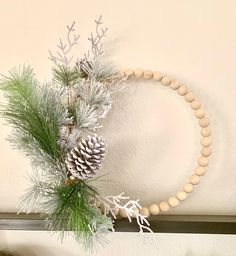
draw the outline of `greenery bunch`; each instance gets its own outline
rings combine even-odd
[[[24,66],[18,69],[13,69],[8,75],[3,77],[0,83],[0,88],[4,93],[8,103],[1,105],[1,112],[3,116],[13,129],[10,141],[27,156],[32,160],[33,171],[29,176],[30,186],[26,191],[19,205],[21,211],[28,213],[32,211],[38,211],[46,216],[46,224],[49,229],[55,231],[62,231],[62,237],[69,231],[73,232],[76,239],[80,241],[87,248],[93,246],[95,241],[101,242],[104,234],[113,229],[112,221],[97,205],[98,194],[97,189],[93,187],[91,180],[84,180],[68,181],[65,160],[66,154],[74,147],[88,134],[92,134],[100,128],[99,119],[104,118],[111,107],[114,90],[114,85],[119,84],[121,80],[117,80],[116,70],[111,66],[104,65],[102,58],[103,51],[102,46],[102,40],[107,30],[103,28],[101,18],[96,21],[96,34],[90,36],[91,50],[87,53],[73,65],[71,53],[72,49],[78,42],[79,37],[76,33],[75,23],[68,27],[67,40],[65,44],[61,39],[58,45],[58,50],[55,56],[50,50],[50,59],[55,64],[52,70],[53,78],[50,83],[40,84],[35,77],[32,68]]]

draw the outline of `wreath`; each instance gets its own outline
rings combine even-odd
[[[91,33],[88,39],[90,43],[90,49],[80,58],[76,59],[72,54],[72,50],[78,43],[80,38],[75,27],[75,22],[68,26],[66,40],[60,39],[55,52],[49,51],[49,58],[53,64],[52,72],[53,76],[52,81],[42,84],[36,78],[30,66],[25,66],[11,70],[7,76],[3,76],[0,83],[0,89],[4,92],[7,102],[1,105],[1,113],[5,119],[13,128],[9,140],[18,149],[31,159],[33,170],[29,175],[30,185],[22,197],[18,206],[20,213],[40,212],[45,218],[45,225],[48,230],[60,231],[62,238],[71,230],[76,238],[86,249],[92,249],[104,243],[105,234],[114,230],[114,221],[118,216],[129,219],[129,221],[136,220],[141,233],[145,231],[152,232],[147,218],[151,215],[156,215],[160,212],[165,212],[187,198],[188,193],[192,192],[195,185],[199,183],[200,178],[205,172],[205,168],[208,164],[208,158],[211,153],[210,147],[211,142],[210,137],[209,121],[199,103],[187,87],[160,73],[141,69],[120,71],[104,57],[103,40],[107,32],[101,17],[95,21],[96,26],[95,33]],[[199,121],[202,136],[201,145],[203,146],[196,170],[190,179],[176,195],[161,203],[143,207],[139,204],[139,200],[132,200],[123,193],[115,196],[103,196],[96,187],[96,180],[102,176],[100,170],[108,147],[103,137],[98,135],[101,124],[101,119],[105,118],[112,106],[113,96],[122,90],[128,79],[140,79],[157,81],[175,90],[189,103]]]

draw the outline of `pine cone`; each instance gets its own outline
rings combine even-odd
[[[96,136],[90,137],[89,135],[87,140],[82,140],[79,144],[79,145],[73,148],[67,155],[66,163],[68,171],[68,178],[71,180],[79,179],[83,180],[95,176],[97,171],[100,167],[102,163],[102,161],[105,155],[106,147],[103,137],[95,135]]]

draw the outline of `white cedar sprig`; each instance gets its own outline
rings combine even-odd
[[[80,36],[80,35],[76,33],[75,25],[76,23],[75,21],[70,25],[71,26],[67,25],[67,38],[65,42],[60,38],[59,40],[59,44],[57,46],[58,49],[56,53],[57,54],[53,54],[50,49],[49,52],[49,60],[50,60],[56,65],[58,65],[69,66],[72,61],[73,57],[73,55],[70,55],[70,53],[73,47],[78,44],[78,43]]]

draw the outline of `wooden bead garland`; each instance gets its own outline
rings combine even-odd
[[[199,125],[201,129],[200,133],[202,136],[200,143],[202,147],[198,161],[197,160],[198,165],[191,176],[188,181],[183,187],[183,189],[177,192],[175,196],[170,197],[167,201],[163,201],[158,204],[156,203],[152,204],[148,207],[143,207],[138,211],[142,214],[148,217],[151,215],[157,215],[161,212],[168,212],[172,207],[176,207],[183,201],[188,197],[189,193],[193,192],[194,188],[200,181],[200,177],[204,175],[206,171],[205,167],[209,164],[208,158],[211,154],[211,141],[210,134],[211,136],[211,131],[209,127],[210,122],[204,110],[202,109],[201,104],[195,97],[193,93],[189,91],[187,87],[174,80],[167,76],[159,72],[153,72],[150,70],[146,70],[138,69],[134,70],[130,69],[125,70],[120,72],[129,79],[135,78],[136,79],[152,80],[156,82],[160,82],[164,85],[170,87],[170,89],[175,90],[179,95],[184,97],[185,101],[190,104],[190,106],[194,112],[195,117],[199,120]],[[119,213],[121,217],[127,217],[122,211]]]

